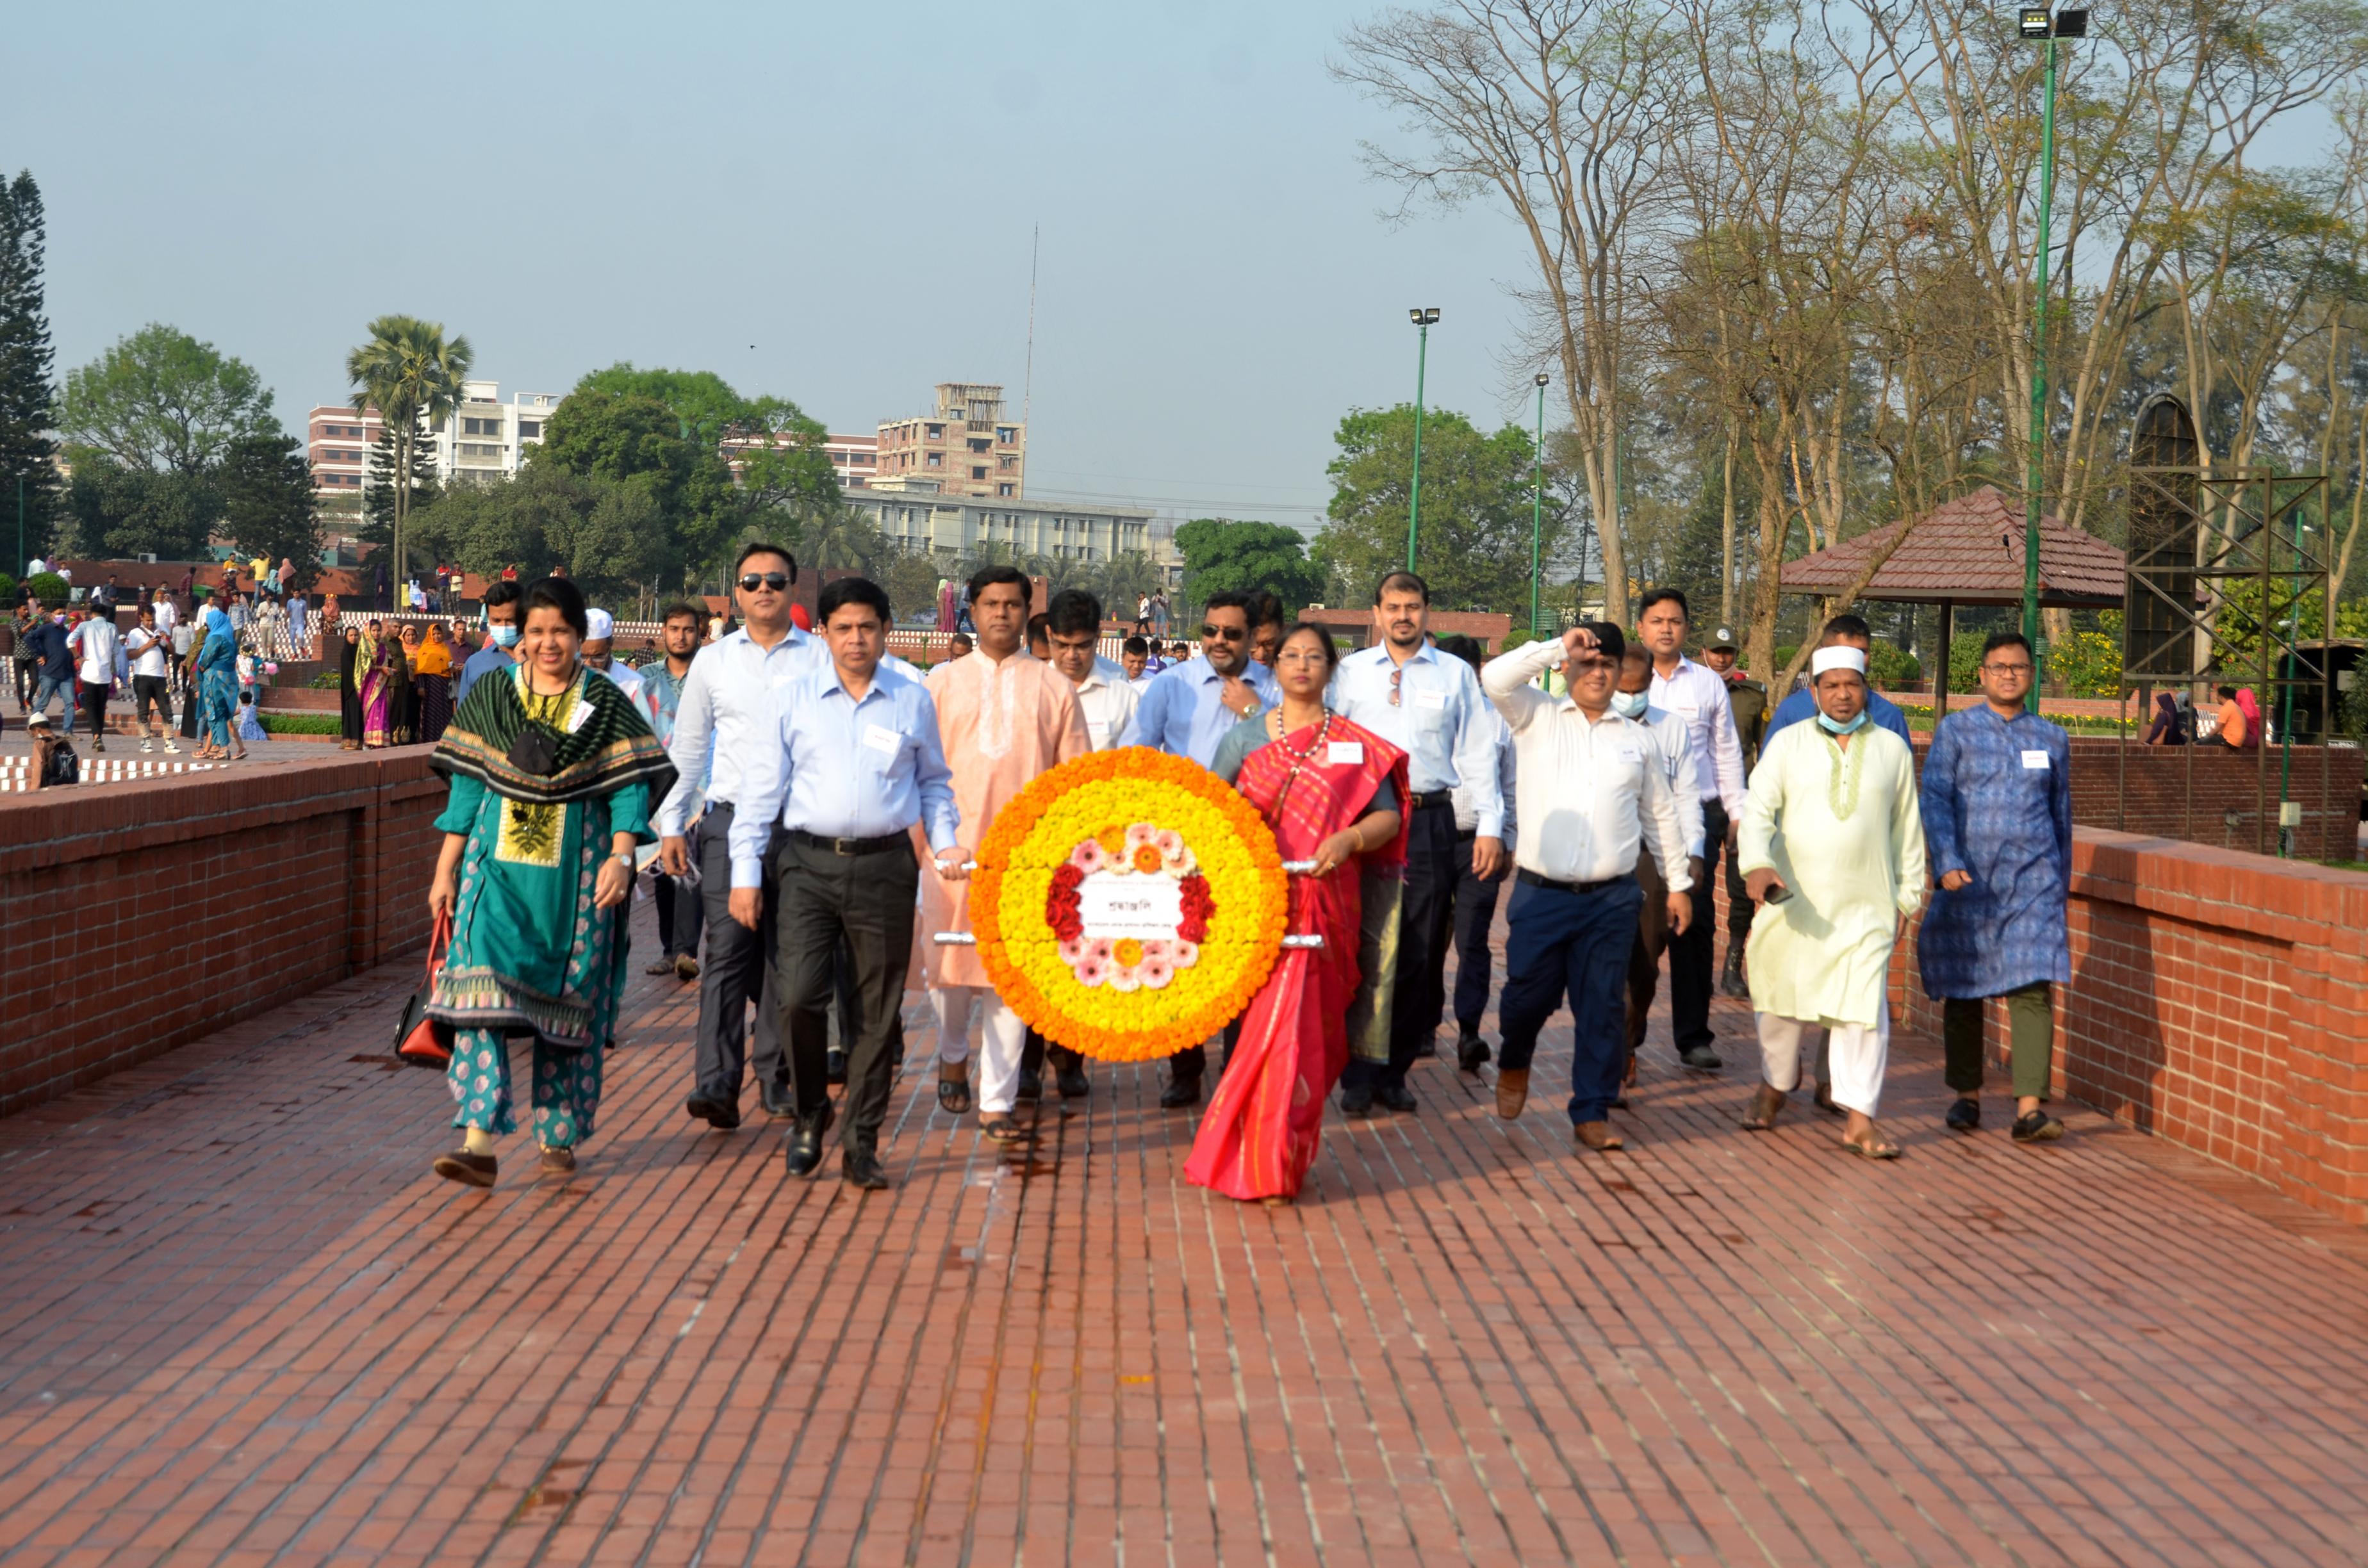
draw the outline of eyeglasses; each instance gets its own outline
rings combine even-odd
[[[2028,675],[2032,672],[2033,665],[2026,661],[2009,664],[1997,663],[1986,665],[1982,667],[1985,673],[2021,675]]]
[[[1212,640],[1231,642],[1244,641],[1247,635],[1247,628],[1224,628],[1205,623],[1201,629],[1201,636],[1205,641]]]
[[[743,574],[738,580],[738,586],[742,591],[753,593],[761,588],[780,592],[788,586],[790,580],[785,573],[776,571],[760,574],[753,573]]]

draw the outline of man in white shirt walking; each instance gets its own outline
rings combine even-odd
[[[1722,852],[1731,853],[1748,784],[1727,684],[1717,673],[1685,657],[1682,650],[1691,627],[1688,602],[1680,590],[1664,587],[1645,594],[1638,615],[1638,638],[1654,658],[1649,704],[1680,721],[1688,729],[1702,817],[1701,888],[1709,889]],[[1683,1065],[1702,1072],[1722,1067],[1707,1015],[1716,979],[1714,904],[1705,902],[1700,919],[1668,944],[1673,1040]]]
[[[173,738],[173,711],[168,692],[169,641],[160,623],[158,606],[144,603],[139,607],[139,621],[125,637],[125,650],[129,658],[132,690],[132,721],[135,731],[141,734],[141,751],[153,752],[154,744],[146,736],[145,721],[152,709],[157,714],[157,734],[167,753],[177,754],[179,750]]]
[[[115,677],[120,639],[111,610],[90,614],[68,634],[68,644],[77,656],[76,677],[80,702],[93,736],[93,752],[103,751],[106,730],[106,705]]]
[[[1650,653],[1634,643],[1626,648],[1611,700],[1612,710],[1622,717],[1645,724],[1651,733],[1664,775],[1676,799],[1681,832],[1689,848],[1685,869],[1697,889],[1705,887],[1702,810],[1689,727],[1683,721],[1651,705],[1649,696],[1653,666]],[[1644,894],[1636,939],[1631,952],[1627,986],[1625,1084],[1635,1082],[1637,1055],[1646,1031],[1650,1008],[1656,996],[1662,953],[1670,948],[1670,933],[1665,908],[1667,882],[1649,842],[1637,861],[1636,877]]]
[[[1498,1005],[1502,1039],[1497,1084],[1498,1115],[1517,1119],[1526,1102],[1530,1066],[1539,1031],[1566,994],[1574,1016],[1573,1089],[1568,1109],[1578,1145],[1600,1152],[1622,1148],[1606,1118],[1619,1089],[1625,1059],[1622,985],[1644,895],[1634,878],[1640,845],[1649,833],[1659,862],[1671,868],[1665,904],[1671,927],[1681,933],[1691,920],[1685,841],[1672,792],[1646,728],[1614,712],[1609,703],[1626,641],[1617,628],[1600,622],[1575,627],[1557,642],[1534,642],[1492,662],[1483,672],[1482,685],[1516,735],[1519,818],[1527,829],[1518,845],[1516,884],[1508,911],[1507,982]],[[1565,672],[1567,693],[1554,699],[1531,684],[1536,676],[1558,665]]]
[[[730,842],[735,812],[754,766],[771,757],[780,741],[771,722],[773,694],[825,658],[820,644],[794,629],[789,609],[797,567],[788,550],[755,541],[743,547],[734,570],[743,628],[698,652],[681,690],[669,752],[678,779],[655,815],[664,870],[672,877],[690,875],[688,813],[700,779],[706,778],[707,811],[700,822],[700,879],[704,904],[708,956],[700,972],[700,1010],[694,1086],[685,1109],[722,1131],[737,1128],[744,1063],[754,1070],[766,1112],[781,1118],[792,1114],[790,1068],[780,1037],[774,960],[778,886],[770,853],[757,856],[760,918],[753,927],[733,918],[729,907],[733,883]],[[749,1005],[757,1006],[754,1050],[745,1056]]]

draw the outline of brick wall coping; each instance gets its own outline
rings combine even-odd
[[[2275,940],[2328,946],[2349,954],[2368,954],[2368,875],[2305,860],[2289,860],[2158,836],[2076,825],[2074,835],[2073,895],[2120,903],[2204,925],[2240,931]]]

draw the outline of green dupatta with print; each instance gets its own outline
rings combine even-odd
[[[576,710],[588,710],[581,719],[570,718],[571,728],[543,725],[556,739],[556,766],[547,777],[526,773],[509,760],[510,747],[531,722],[526,706],[528,667],[519,664],[504,678],[497,675],[477,679],[450,722],[428,763],[442,775],[472,777],[503,797],[527,805],[558,805],[608,793],[631,781],[646,781],[653,803],[664,799],[676,781],[676,771],[643,713],[613,681],[579,665],[576,680]]]

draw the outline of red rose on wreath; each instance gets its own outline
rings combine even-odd
[[[1178,939],[1196,944],[1206,940],[1208,921],[1214,910],[1214,903],[1205,877],[1196,874],[1182,878],[1180,884],[1180,916],[1178,927]]]

